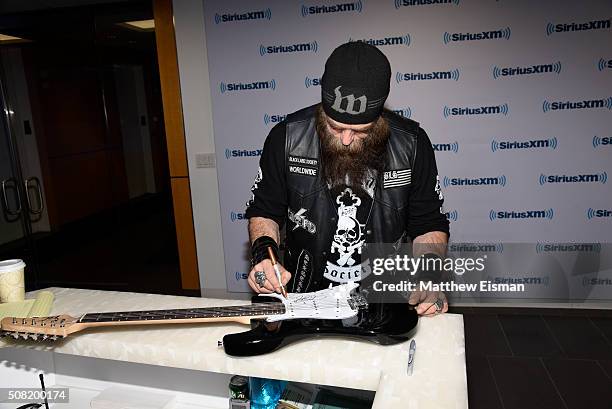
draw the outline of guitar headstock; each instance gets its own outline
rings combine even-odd
[[[77,329],[72,327],[78,322],[78,318],[67,315],[57,315],[59,316],[39,317],[26,318],[6,317],[0,323],[0,337],[11,336],[16,339],[51,340],[56,340],[60,338],[64,338],[69,334]]]

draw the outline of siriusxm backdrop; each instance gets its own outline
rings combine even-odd
[[[305,1],[243,1],[205,0],[205,24],[209,65],[228,291],[246,291],[248,238],[244,210],[257,169],[263,141],[271,128],[289,113],[321,100],[319,82],[325,60],[336,46],[347,41],[364,41],[377,46],[389,57],[392,67],[392,86],[387,107],[419,122],[428,133],[435,150],[453,242],[506,242],[533,243],[533,253],[571,251],[571,247],[545,247],[550,242],[612,243],[612,132],[612,38],[610,1],[411,0]],[[608,280],[601,297],[612,299],[612,280]],[[594,245],[589,250],[601,254],[602,245]]]

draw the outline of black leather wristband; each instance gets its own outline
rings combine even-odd
[[[269,259],[268,248],[269,247],[271,248],[277,260],[278,260],[279,256],[279,247],[275,240],[268,236],[261,236],[252,243],[251,248],[251,266],[254,266],[262,261],[262,260]]]

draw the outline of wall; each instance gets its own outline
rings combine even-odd
[[[203,6],[201,1],[192,1],[174,0],[173,6],[184,121],[192,202],[194,219],[200,280],[204,296],[226,296],[225,266],[220,218],[219,196],[217,180],[217,172],[215,168],[197,168],[196,163],[196,155],[203,153],[215,153],[215,145],[212,127],[212,115],[205,33],[203,23]]]
[[[193,15],[180,19],[177,13],[177,43],[197,54],[184,54],[180,62],[184,107],[198,121],[214,120],[214,141],[210,140],[210,122],[192,122],[190,157],[216,145],[221,213],[202,207],[210,217],[220,217],[222,233],[215,228],[208,240],[225,237],[225,271],[229,290],[240,291],[247,288],[242,276],[249,266],[243,256],[247,241],[243,211],[257,167],[258,151],[269,129],[289,112],[320,100],[318,82],[325,60],[333,48],[344,41],[359,39],[378,44],[391,60],[393,75],[388,107],[420,122],[429,134],[436,150],[442,187],[446,197],[445,210],[452,221],[453,241],[495,241],[531,243],[534,255],[547,242],[611,242],[609,218],[597,214],[612,214],[607,176],[612,176],[609,145],[609,122],[612,105],[609,45],[611,4],[605,1],[567,2],[450,1],[439,4],[422,4],[418,1],[356,1],[337,8],[334,3],[287,1],[209,1],[204,2],[205,13],[198,2],[175,2],[176,11],[189,8]],[[574,284],[584,290],[584,280],[611,268],[609,254],[596,246],[603,259],[595,270],[572,272]],[[579,107],[583,100],[598,101],[595,109]],[[581,175],[589,175],[589,183],[572,182]],[[201,97],[212,89],[212,100]],[[248,89],[255,82],[263,85],[258,89]],[[610,294],[602,286],[595,291]],[[183,68],[192,76],[183,77]]]

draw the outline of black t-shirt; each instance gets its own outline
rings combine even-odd
[[[412,182],[408,213],[409,219],[406,231],[411,239],[431,231],[439,231],[449,233],[449,223],[446,217],[442,212],[443,196],[440,187],[434,152],[430,141],[425,131],[419,127],[417,139],[415,163],[412,172]],[[287,184],[285,170],[285,151],[286,129],[285,122],[281,122],[272,129],[265,141],[262,155],[260,159],[258,172],[251,190],[252,194],[247,204],[246,217],[263,217],[275,220],[282,229],[287,217]],[[365,195],[356,193],[361,189],[355,189],[353,193],[360,196],[361,203],[357,209],[370,207],[364,202],[369,202],[370,198]],[[357,211],[357,221],[365,225],[365,219],[361,220],[359,216],[362,212]]]

